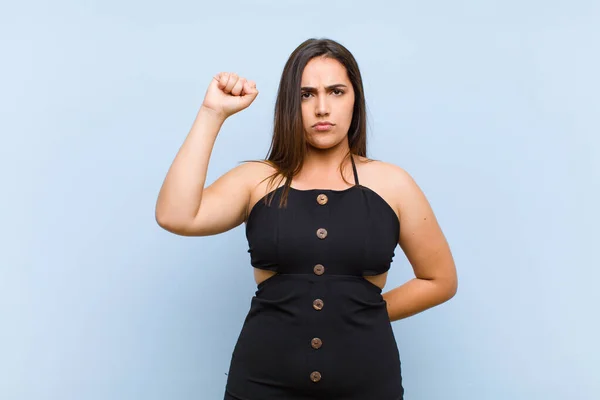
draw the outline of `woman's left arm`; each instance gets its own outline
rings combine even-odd
[[[427,199],[420,188],[408,173],[399,167],[395,170],[397,197],[399,201],[397,207],[400,223],[400,234],[399,243],[413,269],[416,277],[382,295],[386,302],[390,321],[394,321],[411,316],[433,307],[449,300],[456,294],[458,285],[457,274],[453,258],[449,246]]]

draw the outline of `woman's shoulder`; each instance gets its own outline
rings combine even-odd
[[[423,193],[419,186],[408,171],[401,166],[391,162],[387,162],[361,157],[358,166],[358,172],[361,185],[365,186],[379,194],[383,198],[401,215],[403,210],[406,211],[407,205],[416,203],[422,203],[424,199]]]
[[[234,168],[238,169],[244,173],[252,175],[264,173],[275,172],[276,170],[275,165],[271,161],[262,159],[258,159],[254,160],[249,160],[243,161],[237,166]]]
[[[253,160],[243,161],[233,169],[237,171],[236,173],[241,175],[244,181],[250,189],[254,189],[269,178],[277,175],[278,171],[275,165],[268,160],[259,159],[257,160]]]
[[[357,157],[360,170],[358,174],[364,176],[367,181],[379,182],[390,185],[406,184],[413,180],[410,174],[401,166],[397,164],[380,160],[363,157]]]

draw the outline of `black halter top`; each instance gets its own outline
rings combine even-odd
[[[323,273],[325,269],[328,275],[340,275],[371,276],[383,273],[389,270],[399,238],[400,225],[396,214],[389,204],[373,190],[359,184],[358,174],[354,160],[351,155],[355,184],[345,190],[321,189],[300,190],[290,187],[286,207],[278,207],[284,186],[273,190],[255,204],[249,214],[246,224],[246,234],[252,266],[259,269],[275,271],[280,274],[308,274]],[[272,201],[267,205],[264,200],[269,194],[273,195]]]

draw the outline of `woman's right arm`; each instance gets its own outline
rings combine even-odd
[[[221,233],[240,225],[244,220],[253,180],[253,168],[248,164],[243,164],[229,171],[208,187],[204,189],[211,152],[218,134],[226,118],[249,106],[258,93],[254,83],[241,78],[234,74],[220,74],[210,83],[206,96],[189,133],[169,169],[159,193],[156,205],[155,216],[157,223],[165,229],[173,233],[186,236],[203,236]]]

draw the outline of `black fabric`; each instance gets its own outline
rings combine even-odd
[[[355,185],[345,190],[314,189],[308,190],[290,189],[287,207],[278,208],[282,188],[275,189],[271,206],[260,200],[251,211],[246,227],[251,263],[254,267],[278,272],[259,284],[232,355],[227,381],[225,399],[248,400],[306,400],[310,399],[379,400],[403,400],[400,356],[380,288],[362,277],[380,274],[389,270],[399,235],[399,221],[393,209],[377,193],[359,184],[353,158]],[[311,344],[312,338],[319,338],[323,345],[316,350]],[[323,301],[322,309],[316,310],[312,304],[317,298]],[[322,375],[317,383],[310,378],[314,370]],[[316,198],[321,194],[327,195],[327,202],[321,205]],[[314,268],[319,263],[325,268],[320,276]],[[328,231],[325,237],[316,235],[320,227]]]

